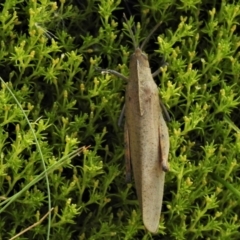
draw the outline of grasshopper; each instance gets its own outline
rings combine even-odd
[[[165,173],[168,169],[169,139],[168,129],[163,116],[165,109],[159,98],[159,92],[156,84],[153,79],[147,56],[142,51],[143,46],[147,40],[145,40],[140,48],[135,44],[135,52],[131,55],[129,68],[131,73],[128,78],[113,70],[102,70],[127,80],[124,111],[125,115],[124,135],[125,151],[126,175],[128,180],[131,175],[131,168],[132,168],[139,202],[142,214],[143,223],[147,230],[152,233],[156,233],[158,229],[162,205],[163,193],[164,187]],[[130,27],[130,32],[134,43],[135,42],[133,34]],[[148,37],[157,29],[158,24],[152,31]],[[165,112],[166,118],[170,117]]]

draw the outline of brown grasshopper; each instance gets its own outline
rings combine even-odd
[[[143,222],[147,230],[155,234],[158,230],[162,204],[164,186],[165,174],[168,169],[169,139],[168,129],[163,116],[166,111],[159,98],[159,92],[156,84],[153,79],[147,56],[141,50],[146,41],[157,28],[159,23],[152,31],[140,48],[135,46],[135,50],[130,59],[130,75],[128,78],[113,70],[102,70],[115,75],[127,81],[125,97],[125,105],[124,109],[125,115],[124,140],[125,144],[125,155],[127,178],[129,180],[131,173],[131,167],[133,170],[134,178],[139,202],[142,214]],[[134,42],[135,42],[132,31],[130,30]],[[170,118],[167,113],[166,117]]]

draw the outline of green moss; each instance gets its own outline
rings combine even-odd
[[[153,71],[160,66],[160,62],[163,56],[168,65],[156,79],[162,100],[168,108],[173,121],[168,124],[171,139],[170,164],[171,170],[166,176],[164,201],[158,236],[151,235],[144,230],[135,191],[134,184],[125,184],[123,141],[123,129],[116,124],[124,101],[124,82],[116,77],[96,72],[95,67],[114,69],[128,76],[128,64],[133,45],[122,23],[122,15],[128,11],[124,1],[60,1],[56,3],[49,0],[41,1],[9,0],[2,4],[0,16],[0,50],[1,77],[8,85],[2,83],[0,93],[0,239],[9,239],[38,221],[53,208],[52,212],[39,225],[27,231],[17,239],[193,239],[239,239],[239,190],[238,175],[240,168],[238,162],[240,150],[239,139],[239,76],[240,68],[238,51],[240,38],[237,32],[240,13],[239,2],[234,3],[205,1],[139,1],[137,5],[128,2],[128,6],[133,13],[137,39],[141,43],[157,22],[162,21],[159,30],[146,46],[145,50],[149,55]],[[90,145],[88,149],[84,148],[82,153],[78,154],[80,147]],[[16,98],[23,110],[16,104]],[[36,135],[31,131],[30,124]]]

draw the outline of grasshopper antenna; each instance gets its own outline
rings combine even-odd
[[[160,22],[157,24],[156,25],[145,39],[141,45],[140,49],[143,49],[144,45],[147,43],[149,39],[158,28],[161,24],[163,22]]]
[[[128,23],[127,17],[126,16],[124,12],[123,15],[125,21],[128,28],[129,34],[130,32],[130,37],[132,38],[133,44],[135,49],[138,47],[136,41],[136,39],[135,38],[131,27]]]
[[[131,15],[132,17],[132,15],[131,11],[127,2],[129,1],[125,0],[124,2],[127,9],[127,11],[130,17]]]

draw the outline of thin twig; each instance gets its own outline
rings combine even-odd
[[[28,231],[34,227],[35,227],[41,223],[50,213],[54,208],[51,208],[39,221],[30,226],[19,233],[10,239],[8,240],[12,240],[15,239],[24,233]]]

